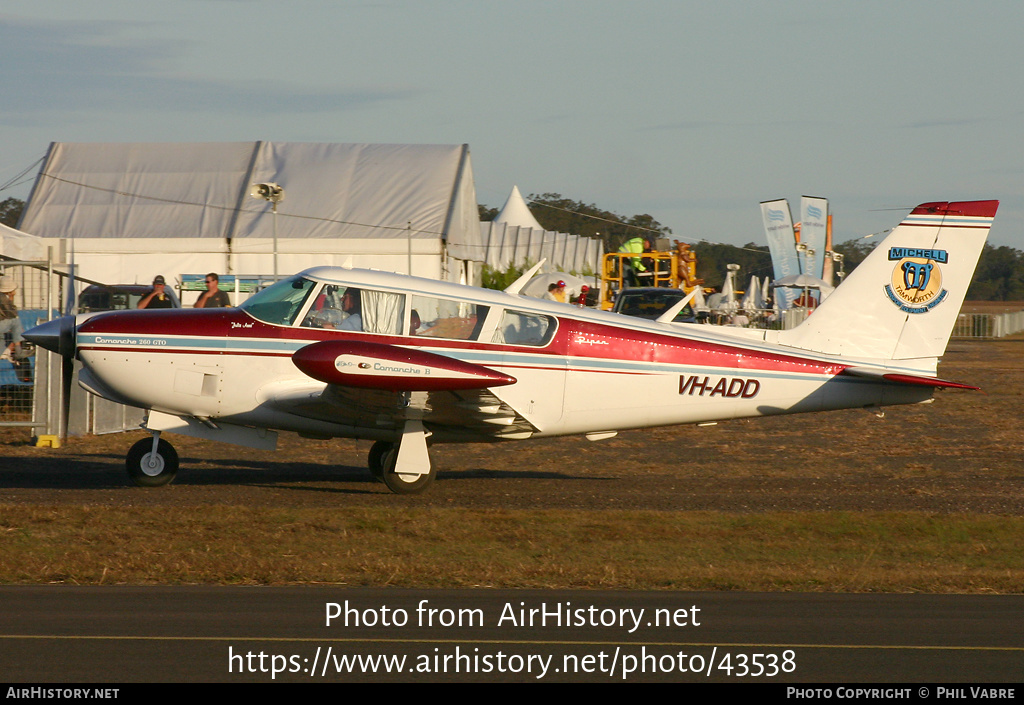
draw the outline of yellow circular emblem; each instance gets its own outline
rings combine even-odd
[[[916,307],[924,307],[933,302],[942,292],[942,279],[940,265],[935,261],[923,258],[904,258],[897,263],[893,270],[891,280],[891,291],[897,299],[908,305]]]

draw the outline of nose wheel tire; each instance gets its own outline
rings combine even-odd
[[[383,460],[383,482],[391,491],[397,494],[417,494],[423,492],[434,480],[436,476],[436,470],[431,462],[429,473],[419,475],[400,474],[395,471],[399,448],[395,447],[388,451]]]
[[[384,461],[386,456],[396,445],[385,441],[377,441],[372,446],[368,455],[368,467],[372,476],[379,482],[384,482]]]
[[[162,439],[158,441],[156,454],[152,453],[153,443],[151,437],[139,441],[131,447],[126,457],[126,467],[129,477],[135,485],[143,487],[155,487],[169,484],[174,480],[179,466],[178,456],[172,445]]]

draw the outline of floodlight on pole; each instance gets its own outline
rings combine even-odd
[[[806,254],[808,247],[805,243],[797,243],[795,247],[797,253],[798,273],[804,274],[804,264],[803,259],[801,256],[802,254]]]
[[[284,190],[280,185],[272,182],[253,183],[250,192],[250,196],[254,198],[266,200],[272,204],[273,222],[273,277],[275,281],[278,279],[278,254],[277,231],[277,204],[284,199]]]
[[[833,260],[833,262],[839,265],[839,271],[837,274],[841,282],[845,276],[844,265],[843,265],[845,257],[842,253],[830,250],[825,252],[825,256]]]

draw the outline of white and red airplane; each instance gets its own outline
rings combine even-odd
[[[927,402],[940,387],[976,388],[936,378],[937,370],[995,214],[998,201],[928,203],[917,207],[799,327],[780,332],[671,322],[684,301],[653,321],[519,296],[523,280],[502,292],[371,270],[317,266],[271,286],[235,309],[128,311],[53,320],[26,333],[25,338],[81,361],[80,384],[102,397],[148,410],[143,425],[153,436],[134,445],[127,455],[128,472],[137,484],[153,486],[170,483],[178,468],[177,453],[161,435],[168,432],[260,448],[275,448],[277,429],[317,438],[344,437],[374,440],[368,460],[370,471],[396,493],[422,492],[436,476],[427,445],[436,442],[488,442],[579,434],[595,441],[628,429],[791,413]]]

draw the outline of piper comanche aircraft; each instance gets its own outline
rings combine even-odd
[[[314,438],[345,437],[374,440],[367,463],[372,474],[397,494],[423,491],[436,477],[428,452],[429,443],[505,441],[574,434],[597,440],[614,436],[619,430],[780,414],[928,402],[936,388],[977,389],[935,376],[997,208],[997,201],[927,203],[917,207],[804,322],[781,332],[672,322],[685,299],[652,321],[517,295],[528,275],[502,292],[377,271],[317,266],[265,289],[235,309],[124,311],[58,319],[34,328],[24,337],[81,363],[80,384],[101,397],[148,410],[142,425],[153,436],[136,443],[127,454],[127,471],[137,484],[154,487],[172,481],[179,465],[175,450],[161,435],[170,432],[264,449],[274,448],[279,429]]]

